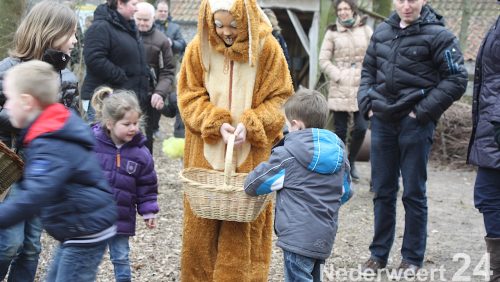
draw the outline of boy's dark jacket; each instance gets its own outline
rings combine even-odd
[[[69,239],[98,233],[113,226],[116,220],[116,206],[110,189],[99,167],[93,148],[95,140],[88,126],[78,116],[64,108],[62,104],[53,104],[44,110],[31,125],[24,129],[21,137],[25,160],[25,168],[22,179],[18,181],[19,193],[0,204],[0,228],[5,228],[36,215],[40,216],[44,229],[53,237],[59,241],[63,242]]]
[[[345,202],[352,193],[350,189],[350,170],[344,144],[334,133],[323,129],[310,128],[289,133],[286,137],[283,145],[275,147],[268,162],[261,163],[250,173],[245,182],[245,192],[250,195],[259,195],[277,191],[275,218],[275,231],[278,238],[277,246],[294,253],[317,259],[327,259],[330,255],[337,230],[337,224],[338,212],[341,202]]]

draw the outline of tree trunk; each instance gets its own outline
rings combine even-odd
[[[26,0],[1,0],[0,3],[0,60],[7,56],[9,48],[12,48],[12,43],[13,37],[19,22],[23,14],[26,4]]]
[[[462,51],[464,54],[466,51],[467,45],[466,43],[468,35],[469,23],[472,13],[472,5],[470,1],[468,0],[463,0],[462,5],[462,17],[459,36],[459,39]]]

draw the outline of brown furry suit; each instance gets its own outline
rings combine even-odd
[[[224,123],[236,124],[240,122],[245,125],[250,152],[237,168],[237,172],[248,172],[261,162],[268,159],[272,144],[280,137],[284,119],[280,107],[293,92],[292,82],[284,56],[278,43],[271,34],[271,28],[262,16],[254,0],[236,0],[230,11],[238,25],[238,37],[232,46],[227,48],[215,32],[210,4],[206,0],[201,3],[198,34],[186,49],[180,73],[178,87],[178,98],[180,111],[186,127],[185,167],[195,167],[212,168],[211,163],[205,157],[204,144],[213,144],[221,141],[220,127]],[[267,281],[270,260],[273,226],[273,208],[271,203],[253,223],[243,223],[205,219],[194,216],[186,199],[184,204],[184,220],[183,243],[181,266],[181,278],[183,282],[200,281]],[[231,79],[237,85],[245,85],[248,71],[255,74],[255,82],[249,94],[234,88],[223,95],[234,95],[231,100],[244,99],[244,95],[250,95],[250,106],[242,110],[239,118],[235,118],[233,110],[214,104],[213,93],[209,93],[207,85],[211,84],[208,80],[224,83]],[[233,76],[229,74],[216,72],[218,66],[208,56],[215,53],[223,55],[222,64],[235,64]],[[252,37],[253,44],[249,44],[248,37]]]

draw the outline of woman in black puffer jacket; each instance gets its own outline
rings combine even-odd
[[[83,54],[87,69],[87,73],[82,86],[82,100],[91,100],[94,91],[98,86],[106,85],[114,89],[124,89],[134,91],[143,109],[148,102],[149,75],[144,48],[139,36],[133,17],[136,10],[135,5],[138,0],[107,0],[107,2],[98,6],[94,13],[94,21],[85,34],[85,38]],[[89,119],[93,120],[92,111],[89,106]]]

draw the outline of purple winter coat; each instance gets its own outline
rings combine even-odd
[[[141,215],[154,213],[158,213],[159,209],[157,198],[158,191],[157,186],[157,176],[154,167],[154,161],[148,149],[144,146],[146,141],[145,137],[140,132],[129,142],[125,144],[120,148],[117,148],[109,136],[101,126],[97,124],[92,127],[97,143],[94,149],[105,176],[113,190],[118,209],[117,234],[131,236],[135,235],[136,211]]]

